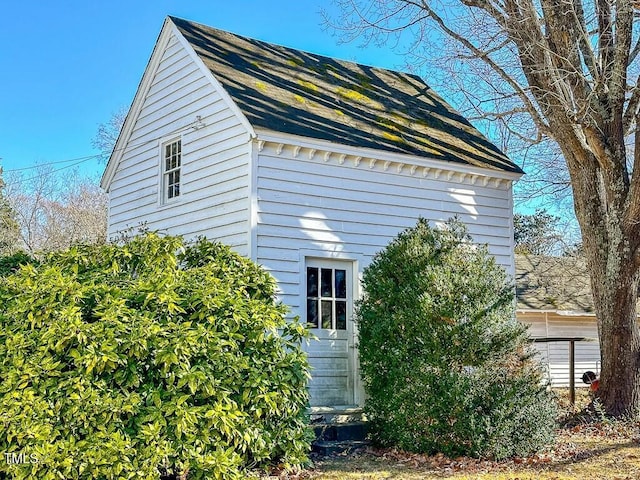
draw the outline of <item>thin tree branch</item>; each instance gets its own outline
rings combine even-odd
[[[609,101],[613,102],[614,118],[622,118],[625,100],[627,84],[627,69],[633,33],[633,10],[629,0],[616,0],[615,33],[615,40],[613,58],[613,62],[611,66],[611,74],[609,78]]]
[[[630,66],[637,57],[640,52],[640,39],[638,39],[638,40],[631,51],[629,56],[628,65],[626,66]]]
[[[524,89],[502,68],[485,52],[478,48],[466,38],[449,28],[441,17],[431,8],[425,0],[421,0],[422,7],[445,33],[475,54],[479,58],[489,65],[515,92],[526,107],[535,122],[541,130],[546,131],[548,126],[539,113]]]
[[[631,95],[627,103],[625,111],[623,115],[623,123],[624,135],[625,137],[631,134],[631,130],[632,126],[636,120],[638,113],[638,108],[640,104],[640,75],[637,80],[636,84],[631,91]]]
[[[626,204],[624,223],[628,230],[632,230],[635,236],[640,236],[640,155],[640,128],[637,127],[640,125],[640,114],[635,115],[635,124],[636,128],[634,134],[634,153],[633,170],[634,174],[632,179]]]
[[[613,37],[611,19],[611,15],[610,0],[597,0],[596,5],[596,12],[598,24],[598,48],[600,59],[600,68],[604,71],[608,69],[613,51]]]
[[[601,76],[597,64],[597,60],[589,39],[588,30],[586,23],[582,0],[574,0],[574,8],[573,10],[577,26],[579,26],[579,36],[578,40],[584,63],[588,70],[591,77],[595,83],[599,83],[601,80]]]

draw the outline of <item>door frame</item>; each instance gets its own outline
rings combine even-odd
[[[364,393],[359,372],[359,361],[357,349],[358,337],[357,325],[354,320],[354,311],[355,303],[360,297],[360,272],[359,268],[362,263],[363,255],[344,252],[326,252],[314,250],[300,250],[299,272],[300,276],[300,291],[299,314],[301,321],[306,322],[306,303],[307,299],[306,280],[308,261],[312,267],[314,262],[325,265],[330,268],[342,267],[350,272],[351,284],[347,292],[347,319],[348,377],[347,382],[349,390],[348,396],[353,405],[361,406],[364,402]],[[316,330],[311,328],[312,333]]]

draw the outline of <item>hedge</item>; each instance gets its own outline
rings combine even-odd
[[[306,462],[309,445],[306,414],[308,365],[300,343],[308,333],[298,322],[285,320],[286,309],[275,301],[275,282],[267,272],[223,246],[202,239],[189,245],[180,238],[149,233],[120,245],[77,247],[51,255],[38,264],[26,264],[3,278],[0,286],[0,452],[10,453],[21,462],[0,462],[0,470],[17,479],[91,479],[160,478],[160,472],[193,478],[244,478],[250,470],[276,465],[292,467]]]

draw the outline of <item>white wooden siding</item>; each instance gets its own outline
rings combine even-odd
[[[530,327],[529,332],[532,338],[551,337],[573,337],[598,338],[596,319],[592,316],[577,316],[561,315],[551,312],[517,312],[517,319]],[[553,387],[569,387],[569,342],[550,342],[548,343],[536,343],[535,347],[548,375]],[[598,341],[592,342],[575,342],[575,386],[586,386],[581,379],[583,373],[588,370],[599,372],[600,366],[600,351]]]
[[[147,93],[143,100],[126,148],[110,186],[110,204],[109,235],[145,224],[147,228],[185,236],[191,238],[201,235],[230,245],[242,254],[249,255],[249,170],[250,146],[248,132],[226,102],[177,39],[172,36],[164,52],[155,52],[162,56]],[[160,204],[160,142],[174,138],[182,138],[181,193],[177,200],[165,205]],[[192,128],[199,115],[204,125],[199,129]]]
[[[511,271],[513,267],[512,244],[512,210],[510,181],[503,181],[499,189],[485,182],[460,182],[446,174],[436,178],[413,174],[410,167],[399,168],[384,162],[363,161],[357,165],[340,155],[332,156],[263,145],[257,159],[256,175],[257,217],[257,261],[273,274],[277,281],[281,300],[292,309],[292,314],[304,317],[301,302],[304,298],[300,284],[305,256],[356,260],[360,274],[376,253],[381,250],[401,231],[416,224],[418,218],[423,217],[435,224],[456,216],[466,223],[475,242],[489,245],[489,250],[506,269]],[[328,367],[339,373],[344,366],[335,363],[327,364],[326,349],[336,345],[326,345],[324,341],[311,343],[307,350],[311,364],[321,375],[311,381],[312,405],[322,405],[324,399],[330,404],[332,396],[321,384]],[[360,398],[356,379],[356,398]]]
[[[320,251],[327,257],[338,252],[357,253],[365,258],[366,263],[403,229],[414,226],[420,216],[434,222],[442,222],[455,215],[468,225],[475,242],[489,244],[489,250],[506,269],[512,269],[511,210],[511,188],[496,189],[489,186],[462,184],[451,181],[413,176],[408,172],[384,171],[382,167],[371,170],[367,164],[357,167],[338,164],[337,160],[325,163],[322,158],[310,159],[302,155],[296,159],[291,156],[271,154],[265,150],[258,158],[257,181],[258,212],[257,249],[257,260],[274,273],[282,291],[282,299],[297,310],[299,301],[298,283],[299,261],[298,251],[302,249]]]

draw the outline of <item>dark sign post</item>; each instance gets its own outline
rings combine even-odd
[[[570,399],[570,403],[572,407],[575,406],[575,342],[580,341],[595,341],[598,339],[586,337],[546,337],[542,338],[532,338],[531,340],[535,343],[564,342],[569,342],[569,377]]]

